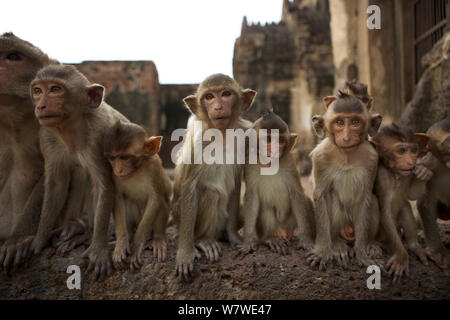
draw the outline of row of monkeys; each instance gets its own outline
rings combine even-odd
[[[446,252],[440,238],[437,217],[439,213],[447,214],[450,203],[450,117],[431,126],[426,134],[415,134],[408,128],[391,124],[379,129],[383,117],[371,113],[372,101],[365,84],[350,81],[337,95],[324,98],[326,109],[324,115],[312,117],[313,130],[322,140],[311,153],[314,188],[312,200],[305,195],[292,151],[297,137],[275,113],[267,111],[253,124],[240,116],[250,108],[256,94],[255,90],[245,89],[227,75],[215,74],[203,80],[196,92],[183,100],[192,115],[188,124],[185,139],[195,140],[191,119],[202,121],[204,130],[214,128],[224,133],[226,129],[278,129],[278,144],[272,143],[271,131],[267,132],[267,143],[258,145],[279,158],[279,171],[274,175],[261,175],[259,168],[265,164],[176,164],[173,184],[162,167],[158,154],[162,137],[148,135],[144,128],[131,122],[104,101],[104,86],[90,83],[75,67],[51,59],[38,48],[8,32],[0,37],[0,239],[5,240],[0,250],[0,268],[10,271],[51,245],[60,253],[65,253],[90,240],[90,245],[82,255],[89,260],[88,272],[92,271],[96,280],[110,274],[115,264],[128,263],[133,271],[141,268],[143,249],[152,248],[154,260],[163,261],[166,257],[166,230],[169,219],[178,227],[178,246],[176,254],[176,273],[183,280],[193,279],[195,260],[203,255],[211,262],[218,261],[222,253],[220,241],[227,241],[236,247],[237,255],[252,253],[262,244],[281,254],[287,254],[290,242],[296,240],[296,247],[307,251],[307,264],[323,270],[333,261],[345,267],[352,261],[365,266],[374,264],[382,249],[391,255],[385,266],[395,281],[408,274],[409,249],[426,265],[430,259],[443,269],[447,268]],[[419,246],[417,224],[408,200],[416,200],[425,233],[426,248]],[[116,240],[114,250],[109,246],[109,223],[113,214]],[[244,201],[241,206],[241,185],[245,185]],[[191,148],[195,143],[184,143],[182,148]]]

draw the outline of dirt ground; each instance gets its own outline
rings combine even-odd
[[[366,269],[353,264],[346,270],[336,265],[329,267],[326,273],[311,269],[306,263],[305,252],[291,248],[289,255],[283,256],[273,253],[267,247],[261,247],[255,252],[243,258],[235,258],[236,249],[222,242],[223,254],[220,263],[210,264],[203,257],[196,265],[197,277],[190,283],[182,283],[175,276],[176,231],[172,226],[168,230],[168,260],[162,263],[153,262],[151,250],[144,251],[144,265],[141,271],[136,273],[124,268],[116,271],[104,281],[93,282],[90,275],[83,275],[87,262],[78,257],[86,247],[81,246],[65,257],[55,256],[45,258],[41,256],[33,257],[29,264],[10,275],[0,272],[0,299],[450,299],[450,276],[446,275],[432,263],[425,267],[412,255],[410,265],[410,278],[404,278],[397,284],[392,284],[388,275],[381,273],[381,290],[368,290],[366,281],[370,275],[366,273]],[[66,272],[68,265],[80,265],[82,273],[81,290],[68,290],[66,283],[69,276]],[[450,249],[450,225],[440,223],[441,236],[447,249]],[[305,188],[310,194],[310,186],[305,179]]]

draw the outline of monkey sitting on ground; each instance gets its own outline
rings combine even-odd
[[[412,212],[411,206],[408,200],[416,200],[425,194],[426,182],[432,177],[433,173],[423,165],[415,164],[420,151],[420,147],[424,148],[425,144],[419,145],[423,140],[417,140],[410,129],[393,124],[384,127],[370,140],[375,146],[380,158],[375,186],[375,192],[379,202],[381,219],[380,241],[385,244],[392,254],[386,265],[388,273],[394,277],[394,282],[400,279],[403,274],[409,275],[408,254],[402,243],[400,234],[396,229],[401,229],[406,241],[407,248],[416,254],[422,263],[427,265],[427,254],[418,243],[417,224]]]
[[[67,65],[50,65],[40,70],[31,84],[31,92],[35,107],[35,115],[41,125],[40,134],[40,143],[45,162],[45,187],[43,207],[37,232],[32,244],[34,254],[41,252],[48,242],[56,222],[68,200],[68,196],[71,185],[75,188],[70,191],[73,196],[73,206],[78,202],[76,198],[81,196],[88,189],[84,183],[71,184],[72,179],[79,177],[78,172],[88,174],[93,188],[91,193],[94,219],[93,234],[90,246],[83,255],[89,259],[88,272],[94,269],[94,279],[112,273],[112,266],[108,241],[108,231],[111,213],[114,207],[114,186],[110,166],[103,153],[104,137],[105,130],[115,124],[118,120],[129,122],[126,118],[103,101],[104,93],[104,87],[97,84],[90,84],[86,77],[73,66]]]
[[[309,250],[313,248],[315,235],[313,206],[311,201],[304,193],[296,166],[294,157],[291,151],[298,135],[290,132],[286,123],[277,115],[271,111],[269,111],[256,121],[253,127],[261,137],[260,129],[267,129],[266,140],[260,138],[259,148],[266,148],[267,156],[279,158],[279,171],[273,175],[261,175],[260,168],[264,164],[246,164],[244,168],[244,178],[246,189],[243,209],[244,223],[244,242],[238,251],[243,255],[255,250],[258,242],[264,243],[272,250],[281,254],[288,254],[287,240],[275,236],[275,231],[279,228],[290,230],[299,227],[299,241],[298,246]],[[270,133],[271,129],[278,129],[278,133]]]
[[[43,196],[43,180],[44,162],[39,147],[39,141],[38,136],[39,126],[33,114],[33,107],[29,94],[29,85],[38,70],[46,65],[59,62],[50,58],[38,48],[11,33],[0,34],[0,241],[6,239],[0,249],[0,268],[10,272],[12,266],[18,266],[28,254],[31,236],[35,234],[38,225]]]
[[[206,164],[184,163],[180,160],[175,169],[175,174],[173,208],[174,218],[179,228],[179,236],[176,260],[176,272],[184,280],[190,280],[194,270],[194,260],[199,257],[198,247],[210,261],[218,261],[221,254],[221,248],[218,240],[225,238],[232,244],[239,244],[241,241],[237,231],[239,227],[239,215],[240,193],[243,164],[222,164],[218,163]],[[246,129],[252,126],[250,122],[243,120],[240,116],[242,112],[249,109],[257,92],[250,89],[242,89],[234,79],[222,74],[215,74],[206,78],[199,86],[196,94],[188,96],[184,100],[192,115],[188,123],[188,128],[180,154],[193,153],[196,144],[209,146],[210,142],[203,140],[203,134],[206,129],[216,129],[222,138],[223,146],[226,145],[226,129]],[[202,129],[199,135],[194,133],[195,121],[201,121]]]
[[[427,148],[430,151],[420,162],[433,171],[434,175],[428,182],[426,188],[426,193],[417,203],[418,208],[423,224],[425,234],[426,248],[427,252],[431,255],[431,259],[442,269],[448,269],[448,252],[441,243],[439,230],[436,219],[439,215],[443,218],[450,216],[450,117],[436,123],[429,128],[426,134],[417,134],[425,140]]]
[[[378,155],[374,148],[367,140],[368,133],[372,136],[376,133],[381,123],[382,116],[370,114],[370,107],[355,97],[339,91],[338,97],[324,97],[327,110],[323,116],[313,116],[312,121],[315,132],[320,138],[327,137],[310,153],[313,165],[316,237],[314,249],[310,253],[307,260],[312,267],[317,266],[323,271],[326,267],[327,263],[334,259],[345,268],[354,252],[358,263],[366,266],[374,264],[373,260],[369,258],[368,253],[369,244],[374,240],[378,230],[379,222],[378,201],[372,192],[376,175],[378,163]],[[348,225],[353,228],[355,235],[354,251],[344,241],[339,235],[340,230]]]
[[[166,228],[169,215],[169,204],[172,188],[169,178],[163,168],[161,160],[157,153],[159,152],[162,136],[147,138],[145,130],[141,126],[131,123],[123,123],[118,121],[114,126],[106,130],[104,141],[104,154],[109,161],[114,172],[115,196],[115,211],[114,215],[116,238],[116,244],[113,256],[113,262],[120,263],[124,261],[127,255],[131,251],[131,270],[139,269],[142,264],[142,255],[146,242],[151,235],[152,238],[151,246],[154,255],[160,262],[166,259]],[[130,251],[130,235],[137,226],[137,229],[132,240],[132,245]],[[137,206],[137,212],[132,210],[133,206],[127,202],[131,202]]]

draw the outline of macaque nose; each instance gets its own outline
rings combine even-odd
[[[42,104],[38,104],[37,107],[38,110],[42,110],[46,108],[46,107],[45,103],[40,103]]]
[[[347,126],[344,130],[343,135],[343,140],[346,142],[350,141],[350,131],[348,127]]]

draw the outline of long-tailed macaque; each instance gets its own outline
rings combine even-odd
[[[422,220],[425,233],[426,249],[432,259],[441,269],[448,269],[448,252],[443,246],[440,239],[439,229],[436,220],[438,213],[444,218],[448,217],[450,209],[450,117],[436,123],[429,128],[426,134],[421,135],[427,142],[427,149],[430,151],[421,161],[426,167],[433,171],[433,176],[428,182],[426,188],[426,195],[418,201],[418,209]]]
[[[375,185],[375,192],[379,202],[381,218],[380,240],[386,246],[392,254],[386,265],[388,273],[394,276],[394,282],[398,281],[404,274],[408,275],[409,271],[408,262],[408,254],[401,241],[401,236],[397,230],[402,231],[406,241],[407,248],[416,254],[423,264],[427,265],[427,253],[421,247],[418,242],[417,224],[412,212],[411,206],[408,200],[416,200],[425,194],[426,182],[432,177],[433,173],[423,165],[415,164],[420,151],[420,147],[424,148],[423,139],[416,140],[412,131],[406,127],[401,127],[394,124],[383,127],[371,140],[376,147],[380,160]]]
[[[161,160],[157,153],[159,151],[162,137],[147,137],[146,132],[141,126],[131,123],[123,123],[119,120],[114,126],[108,129],[105,134],[104,154],[109,161],[114,172],[115,198],[115,222],[116,244],[113,256],[113,262],[119,264],[126,260],[127,254],[131,252],[131,270],[139,269],[142,264],[142,253],[149,237],[152,238],[151,246],[154,256],[159,261],[165,260],[166,252],[166,228],[169,215],[170,201],[172,186],[169,178],[163,168]],[[137,213],[130,209],[134,206],[128,205],[128,201],[138,207]],[[130,250],[130,236],[134,234]]]
[[[66,203],[71,183],[71,178],[88,171],[93,190],[94,228],[91,243],[83,255],[89,258],[88,272],[94,268],[94,278],[108,274],[112,271],[110,252],[108,245],[108,229],[111,212],[114,206],[114,186],[110,166],[103,153],[104,135],[105,130],[115,124],[117,120],[128,122],[126,118],[103,101],[104,93],[104,87],[97,84],[90,84],[86,77],[74,67],[69,65],[50,65],[40,70],[31,84],[31,93],[35,108],[35,114],[41,126],[40,133],[41,150],[45,160],[45,189],[43,206],[38,230],[32,244],[33,253],[39,253],[47,244],[52,230]],[[92,190],[90,185],[80,185],[76,188]],[[81,197],[84,192],[71,192],[76,197]],[[73,202],[82,201],[74,199]]]
[[[244,254],[254,251],[258,242],[264,243],[272,250],[281,254],[288,254],[287,240],[274,235],[277,228],[292,230],[298,227],[299,231],[299,241],[298,246],[309,250],[313,248],[315,235],[314,224],[314,215],[312,201],[305,195],[295,163],[295,159],[291,151],[298,135],[290,132],[286,123],[272,111],[269,111],[256,121],[253,127],[261,139],[260,129],[267,129],[266,140],[259,141],[259,148],[265,148],[268,156],[280,158],[278,172],[273,175],[261,175],[260,168],[265,164],[246,164],[244,168],[244,178],[246,189],[243,211],[244,221],[244,241],[239,251]],[[274,129],[278,129],[278,134],[270,131]]]
[[[176,272],[184,280],[190,279],[193,274],[194,260],[200,256],[196,246],[203,252],[210,261],[218,261],[221,254],[221,248],[217,240],[226,235],[231,243],[238,245],[241,241],[238,234],[240,191],[242,175],[242,165],[234,164],[188,164],[181,161],[177,165],[175,171],[174,200],[173,210],[175,219],[179,226],[179,240],[176,261]],[[207,129],[215,128],[219,130],[225,146],[226,137],[225,130],[230,129],[249,128],[252,124],[240,118],[242,112],[249,109],[257,92],[250,89],[242,89],[234,79],[222,74],[215,74],[206,78],[200,85],[195,95],[190,95],[183,100],[192,114],[188,124],[188,130],[180,153],[193,151],[195,143],[207,145],[211,142],[203,142],[203,132]],[[194,135],[194,120],[202,121],[202,133]]]
[[[17,37],[11,33],[0,34],[0,194],[0,240],[7,239],[0,249],[0,270],[3,268],[8,270],[14,265],[18,265],[28,253],[30,238],[36,231],[42,204],[43,190],[43,177],[44,163],[39,147],[38,131],[39,125],[34,116],[32,103],[29,96],[29,84],[40,67],[53,63],[57,63],[32,44]]]
[[[354,252],[359,265],[370,265],[374,263],[368,256],[367,251],[370,243],[375,237],[378,231],[379,219],[378,205],[377,200],[372,191],[376,175],[378,160],[377,152],[367,140],[368,133],[372,136],[376,133],[381,123],[382,116],[370,114],[370,105],[365,104],[355,97],[339,91],[338,97],[324,97],[327,110],[323,116],[314,116],[312,120],[314,130],[320,138],[326,137],[310,154],[313,165],[315,215],[316,235],[315,245],[307,259],[311,266],[318,266],[323,271],[328,263],[335,258],[340,265],[346,266],[352,253],[349,247],[339,235],[342,228],[348,225],[353,228],[355,235]]]

